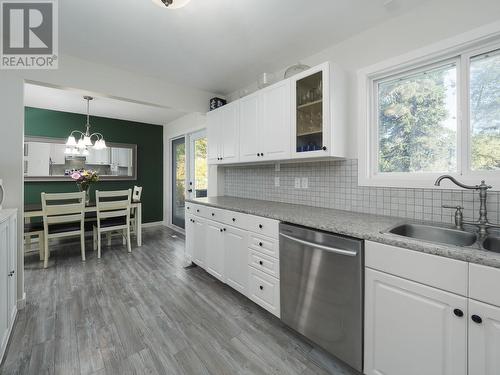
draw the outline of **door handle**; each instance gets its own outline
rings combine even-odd
[[[340,249],[335,248],[318,244],[311,242],[303,240],[281,233],[279,235],[290,240],[301,244],[306,246],[315,248],[340,255],[349,256],[353,256],[353,257],[358,255],[358,252],[356,251]]]
[[[193,192],[193,189],[189,189],[187,190],[189,193]]]

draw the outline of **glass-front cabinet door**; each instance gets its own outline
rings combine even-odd
[[[292,152],[293,157],[298,158],[327,156],[329,149],[329,75],[329,64],[327,63],[308,70],[292,78],[292,106],[293,110],[292,117]]]

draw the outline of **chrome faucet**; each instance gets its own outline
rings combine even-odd
[[[461,221],[461,224],[465,224],[474,225],[478,227],[479,231],[479,237],[485,237],[488,233],[488,228],[492,227],[496,228],[500,228],[500,225],[494,224],[489,223],[487,216],[487,210],[486,206],[487,196],[487,190],[492,188],[492,186],[486,184],[484,180],[482,181],[480,185],[466,185],[458,181],[453,177],[449,175],[442,175],[435,181],[435,186],[440,186],[442,180],[447,179],[451,180],[454,184],[462,188],[470,190],[475,190],[479,191],[480,201],[479,219],[477,222],[473,222]],[[457,211],[462,211],[460,210],[457,207]]]

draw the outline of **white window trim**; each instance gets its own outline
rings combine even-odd
[[[459,76],[457,76],[457,92],[458,108],[457,161],[458,173],[449,173],[466,184],[478,184],[483,178],[496,190],[500,190],[500,172],[469,172],[469,130],[467,126],[461,126],[462,123],[468,124],[468,71],[469,57],[500,47],[499,41],[500,35],[500,22],[496,22],[412,52],[365,68],[358,71],[359,116],[358,121],[358,184],[362,186],[396,187],[413,188],[434,188],[434,180],[444,173],[391,173],[377,174],[377,164],[374,158],[377,141],[376,127],[373,122],[373,116],[375,112],[373,108],[374,82],[382,77],[400,73],[424,66],[442,62],[456,58]],[[442,188],[458,188],[452,184],[443,184]]]

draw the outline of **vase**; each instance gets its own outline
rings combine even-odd
[[[90,205],[90,196],[89,191],[90,185],[77,184],[80,192],[84,191],[85,193],[85,205],[88,206]]]

